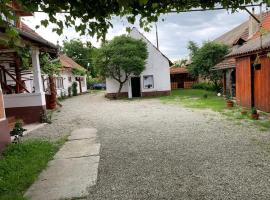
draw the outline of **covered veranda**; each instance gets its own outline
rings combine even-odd
[[[46,108],[45,92],[43,86],[42,75],[40,65],[40,53],[44,52],[48,53],[53,57],[57,57],[58,49],[55,45],[49,42],[41,37],[22,30],[18,28],[20,43],[18,46],[12,48],[5,46],[0,46],[0,83],[3,91],[6,116],[11,122],[15,119],[21,119],[25,124],[40,122],[42,114]],[[23,66],[23,58],[20,53],[20,49],[28,53],[30,62],[27,70],[32,71],[33,75],[30,79],[32,80],[32,91],[27,90],[22,74],[26,73],[25,66]],[[2,30],[0,33],[0,40],[9,40]]]

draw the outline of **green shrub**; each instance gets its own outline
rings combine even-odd
[[[204,82],[200,82],[202,83],[195,83],[192,85],[192,89],[201,89],[209,91],[221,92],[222,88],[222,85],[216,85],[212,83]]]
[[[204,99],[208,98],[208,94],[204,94],[203,97]]]
[[[47,110],[44,110],[41,114],[41,121],[42,123],[46,123],[51,124],[52,122],[52,112]]]
[[[72,85],[72,92],[73,96],[77,96],[78,95],[77,86],[77,82],[73,82]]]
[[[257,114],[258,113],[256,108],[254,107],[252,107],[251,112],[251,114]]]
[[[72,87],[68,87],[68,96],[71,97],[72,95]]]
[[[10,133],[11,136],[14,136],[14,141],[12,142],[16,143],[20,142],[20,138],[23,137],[23,133],[27,130],[23,128],[23,121],[21,120],[17,120],[12,131]]]

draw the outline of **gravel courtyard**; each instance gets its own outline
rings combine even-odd
[[[270,140],[270,132],[261,132],[254,128],[236,124],[227,120],[218,114],[210,111],[194,110],[187,109],[177,105],[163,104],[157,99],[125,100],[106,100],[103,93],[84,95],[65,100],[61,111],[54,114],[54,122],[28,135],[27,138],[44,138],[55,140],[68,134],[76,128],[85,127],[93,127],[98,129],[98,139],[101,144],[100,160],[97,184],[89,189],[90,193],[88,199],[119,199],[123,200],[132,199],[196,199],[200,200],[209,199],[261,199],[270,199],[270,155],[262,141]]]

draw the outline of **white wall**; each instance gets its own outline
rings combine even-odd
[[[76,77],[73,75],[71,71],[66,70],[64,71],[63,71],[58,75],[63,78],[63,88],[61,89],[57,89],[57,95],[60,96],[61,96],[61,92],[66,95],[68,95],[68,87],[71,87],[73,82],[77,82],[77,90],[79,94],[80,92],[79,82],[77,81],[76,81]],[[86,75],[85,74],[83,82],[82,80],[81,82],[82,86],[82,91],[83,93],[87,91]],[[69,81],[69,77],[71,77],[71,81]]]
[[[130,34],[131,37],[137,39],[143,39],[147,44],[147,49],[149,54],[147,60],[146,67],[145,65],[145,70],[142,72],[140,77],[141,81],[141,92],[165,91],[170,91],[171,89],[170,78],[170,69],[169,62],[151,43],[139,33],[137,29],[132,29],[131,33]],[[110,78],[106,78],[106,88],[107,93],[116,93],[118,90],[119,86],[118,82]],[[148,89],[144,88],[143,85],[143,76],[145,75],[153,75],[154,81],[154,88]],[[128,87],[129,83],[127,81],[120,92],[128,92]]]
[[[10,94],[4,95],[4,100],[5,108],[24,107],[38,106],[42,106],[46,105],[45,94],[43,93],[21,93],[19,94]]]
[[[63,70],[65,71],[60,72],[59,77],[60,75],[63,79],[63,88],[57,88],[57,96],[60,97],[62,91],[62,94],[68,95],[68,87],[70,87],[75,80],[75,76],[73,75],[71,71],[67,70]],[[22,75],[22,80],[24,80],[26,88],[30,93],[34,92],[33,78],[33,74],[31,73],[27,74]],[[86,74],[84,77],[84,81],[82,81],[82,92],[86,92],[87,91]],[[14,80],[7,75],[7,84],[10,85],[14,85],[16,84]],[[77,89],[78,93],[80,92],[79,83],[77,80],[78,87],[77,85]],[[46,92],[47,88],[48,90],[46,80],[45,82],[45,87],[44,89]],[[71,77],[71,81],[69,81],[69,77]],[[48,76],[44,76],[45,79]]]

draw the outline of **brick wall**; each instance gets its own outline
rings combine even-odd
[[[0,119],[6,118],[5,117],[5,113],[3,101],[3,95],[1,89],[0,91]]]

